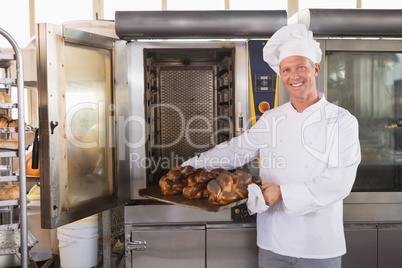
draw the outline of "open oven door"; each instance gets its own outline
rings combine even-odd
[[[114,66],[116,51],[116,40],[112,38],[52,24],[37,24],[36,40],[39,106],[39,144],[42,228],[54,228],[106,210],[125,202],[129,197],[129,179],[118,182],[118,178],[129,178],[129,169],[124,165],[120,165],[117,156],[116,138],[119,134],[114,119],[119,116],[116,107],[116,96]]]

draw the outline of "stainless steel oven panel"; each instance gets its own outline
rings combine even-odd
[[[233,41],[217,41],[198,40],[196,41],[172,41],[132,42],[127,44],[129,57],[128,68],[128,84],[129,96],[133,96],[130,100],[130,116],[126,121],[126,125],[129,129],[128,137],[124,139],[120,139],[120,143],[125,143],[129,152],[130,172],[130,198],[134,200],[143,198],[138,195],[138,190],[147,187],[147,172],[148,162],[151,158],[147,153],[146,142],[147,144],[147,123],[144,118],[146,118],[146,107],[145,98],[146,90],[144,80],[145,75],[144,70],[144,49],[203,49],[226,48],[235,48],[235,92],[236,120],[241,112],[246,121],[249,115],[248,76],[248,60],[247,43],[245,40]],[[240,134],[239,130],[236,135]]]
[[[205,268],[205,225],[170,226],[164,225],[157,225],[155,226],[136,226],[128,227],[131,232],[127,234],[131,236],[126,245],[126,265],[131,268],[152,267],[164,267],[169,268],[184,267]]]
[[[130,181],[127,179],[130,175],[130,168],[128,159],[130,159],[129,151],[126,148],[126,143],[124,142],[129,135],[129,128],[125,126],[124,118],[129,118],[131,105],[128,101],[133,98],[133,92],[128,91],[127,87],[129,78],[128,73],[128,54],[126,41],[118,40],[115,43],[114,57],[113,66],[115,78],[114,84],[115,88],[116,103],[115,110],[115,118],[112,118],[117,122],[116,127],[116,138],[115,136],[117,147],[117,170],[118,186],[117,184],[118,199],[127,202],[130,197]]]
[[[371,36],[380,37],[393,36],[399,36],[401,32],[399,26],[401,25],[402,21],[400,10],[386,9],[381,9],[377,10],[373,9],[357,9],[303,9],[288,19],[288,23],[292,23],[296,22],[303,23],[312,30],[316,36],[354,36],[364,37]]]
[[[402,204],[392,203],[383,203],[379,204],[373,203],[344,203],[344,223],[363,222],[370,222],[377,223],[386,222],[384,223],[401,222],[402,220]]]
[[[115,15],[116,29],[116,33],[120,38],[128,40],[133,39],[180,38],[252,38],[271,36],[278,28],[286,25],[287,19],[287,15],[285,10],[219,10],[204,12],[206,11],[117,11]]]
[[[229,268],[233,267],[240,268],[258,267],[258,247],[256,243],[256,239],[257,233],[255,223],[251,223],[247,224],[207,224],[206,234],[207,262],[206,268]]]
[[[401,51],[401,40],[391,39],[365,39],[343,38],[333,38],[329,39],[325,39],[325,51],[349,51],[364,52],[362,51],[369,52],[392,52]]]
[[[217,213],[215,212],[209,212],[195,209],[181,206],[164,204],[160,204],[156,205],[135,205],[131,206],[129,205],[125,206],[125,214],[124,216],[126,224],[147,224],[170,223],[185,223],[183,222],[192,223],[219,222],[227,222],[231,221],[231,210],[227,209]]]
[[[115,95],[113,83],[114,79],[113,63],[115,52],[114,39],[82,31],[50,24],[41,23],[36,26],[36,41],[38,77],[39,135],[41,141],[39,145],[39,156],[41,160],[41,196],[42,228],[55,228],[60,226],[100,212],[116,206],[120,193],[123,198],[129,196],[120,191],[128,188],[120,187],[116,174],[116,155],[115,124],[111,119],[114,115],[114,101]]]

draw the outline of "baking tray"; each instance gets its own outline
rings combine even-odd
[[[208,202],[208,198],[198,199],[189,199],[180,194],[178,195],[165,195],[161,193],[161,188],[157,185],[138,190],[139,191],[139,195],[143,197],[155,200],[166,203],[183,206],[195,209],[212,212],[217,212],[234,207],[235,206],[246,203],[247,199],[248,198],[244,199],[224,205],[213,205]]]

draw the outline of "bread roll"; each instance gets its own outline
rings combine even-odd
[[[178,166],[174,166],[176,167],[171,168],[167,174],[160,179],[159,184],[159,185],[161,189],[161,193],[165,195],[172,195],[181,194],[184,188],[187,184],[187,179],[190,175],[195,173],[196,171],[195,167],[189,166],[182,167]]]
[[[18,127],[18,120],[10,120],[8,123],[7,127]]]
[[[208,200],[210,204],[223,205],[231,203],[248,197],[248,191],[247,186],[254,182],[259,182],[259,180],[253,181],[252,177],[250,174],[240,171],[233,173],[227,172],[223,172],[215,179],[209,182],[207,186],[207,189],[209,193],[209,197]]]
[[[12,120],[8,115],[2,114],[4,115],[0,115],[0,127],[8,127],[8,124],[10,120]]]
[[[161,178],[159,182],[159,185],[161,189],[161,193],[165,195],[172,195],[181,194],[183,190],[183,188],[187,185],[182,181],[182,177],[180,173],[180,176],[168,176],[166,175]]]
[[[183,196],[189,199],[196,199],[207,198],[209,195],[209,193],[207,189],[207,184],[200,182],[196,182],[195,178],[191,180],[188,181],[190,182],[189,183],[183,190]],[[190,175],[189,179],[192,176],[196,176],[198,175]]]
[[[10,95],[4,92],[0,92],[0,103],[10,103],[11,101]]]
[[[7,115],[3,114],[1,115],[0,116],[0,127],[14,127],[14,128],[18,127],[18,120],[14,120]],[[25,124],[24,124],[25,126],[27,125]]]
[[[187,181],[187,185],[183,190],[183,196],[190,199],[196,199],[207,198],[209,197],[209,193],[207,189],[207,184],[211,181],[217,178],[221,171],[222,172],[227,172],[227,171],[223,169],[218,169],[220,170],[214,170],[214,172],[210,171],[210,172],[203,170],[202,170],[197,174],[193,174],[188,177]]]
[[[0,200],[15,200],[19,199],[19,187],[15,185],[1,185],[0,188]]]
[[[18,144],[18,140],[8,140],[0,139],[0,149],[6,149],[17,150],[19,145]]]

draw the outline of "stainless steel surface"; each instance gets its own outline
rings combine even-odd
[[[91,46],[99,48],[110,49],[113,47],[114,43],[114,39],[112,38],[96,34],[83,31],[66,27],[62,27],[63,31],[63,35],[66,40],[71,43],[75,43],[80,45]]]
[[[378,230],[378,268],[383,268],[399,266],[402,262],[402,257],[400,253],[402,248],[400,242],[402,238],[402,225],[399,224],[395,225],[390,225],[386,226],[386,225],[381,226]]]
[[[161,204],[156,205],[126,205],[124,214],[125,224],[147,224],[170,223],[194,223],[217,222],[231,222],[231,210],[225,210],[218,213],[203,211],[185,207],[175,205]]]
[[[110,267],[112,266],[112,262],[111,258],[112,254],[112,249],[113,245],[112,244],[113,240],[112,235],[112,227],[111,214],[111,210],[106,210],[101,213],[101,218],[102,224],[101,222],[102,230],[102,249],[103,263],[103,267]]]
[[[147,242],[143,240],[137,240],[135,241],[130,241],[128,242],[126,247],[127,255],[131,255],[131,251],[145,251],[147,248]]]
[[[384,37],[401,36],[402,14],[401,10],[395,9],[305,9],[292,16],[291,20],[297,21],[303,23],[313,31],[314,35],[319,36],[334,36],[338,37],[343,36]]]
[[[128,226],[126,232],[126,241],[131,244],[126,253],[126,266],[131,268],[152,267],[158,267],[175,268],[180,267],[184,268],[191,267],[205,268],[205,225],[177,226],[171,226],[132,226]]]
[[[348,203],[348,197],[344,202],[344,222],[348,223],[349,222],[402,222],[402,203],[384,203],[380,204],[372,203]],[[371,194],[370,198],[377,201],[375,193],[367,193],[368,195]],[[355,196],[355,193],[352,193],[351,196]]]
[[[113,56],[116,60],[112,61],[115,79],[114,83],[115,91],[114,89],[115,97],[115,107],[116,133],[115,141],[117,145],[116,158],[117,169],[115,190],[119,203],[123,204],[130,199],[130,174],[131,160],[129,150],[127,150],[127,137],[129,137],[130,129],[127,125],[126,119],[130,118],[131,114],[130,113],[131,101],[137,93],[128,90],[128,81],[131,77],[128,75],[129,67],[128,62],[129,56],[127,48],[127,44],[125,41],[117,40],[114,45]]]
[[[271,35],[278,29],[287,24],[287,16],[286,11],[282,10],[275,11],[244,11],[226,10],[224,11],[116,11],[115,16],[116,34],[123,39],[152,38],[208,38],[212,37],[225,38],[240,38],[261,37],[265,38]]]
[[[27,267],[28,261],[28,250],[32,248],[38,241],[32,234],[28,229],[26,234],[21,233],[17,228],[13,230],[4,230],[0,231],[0,255],[13,254],[21,253],[21,255],[26,254],[26,259],[21,258],[21,267]],[[26,253],[23,253],[21,246],[22,244],[22,240],[26,240],[26,244],[23,245],[26,247]]]
[[[207,246],[206,244],[207,252],[206,254],[207,258],[207,262],[206,267],[211,268],[230,268],[234,267],[239,268],[243,268],[258,267],[258,247],[256,244],[256,236],[257,234],[255,224],[237,224],[219,225],[207,225],[206,236]]]
[[[167,70],[160,72],[160,103],[169,105],[166,107],[161,107],[160,119],[162,132],[161,139],[161,157],[165,157],[169,158],[172,154],[180,156],[186,159],[194,156],[194,146],[190,146],[186,141],[191,140],[195,146],[203,146],[205,150],[210,148],[211,139],[210,135],[213,131],[212,127],[214,122],[214,108],[213,104],[214,90],[214,75],[212,70]],[[199,131],[192,133],[188,133],[189,139],[179,139],[183,134],[183,126],[186,122],[186,120],[195,118],[202,115],[202,120],[196,120],[192,121],[191,128]],[[179,109],[176,113],[171,111],[173,107]]]
[[[114,90],[113,86],[114,76],[112,65],[114,44],[113,39],[49,24],[38,24],[36,37],[38,66],[38,82],[40,125],[41,193],[42,227],[53,228],[92,215],[113,207],[117,205],[117,194],[121,192],[122,188],[118,188],[117,173],[125,175],[117,166],[116,143],[114,119]]]
[[[367,205],[376,204],[402,204],[402,194],[399,192],[353,192],[343,201],[347,204],[369,204]]]
[[[358,267],[373,268],[377,268],[377,229],[375,225],[346,225],[345,228],[345,236],[347,252],[346,254],[342,256],[342,268],[354,268]]]

